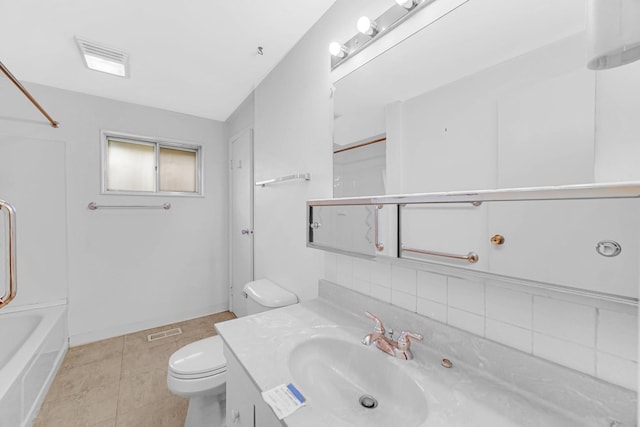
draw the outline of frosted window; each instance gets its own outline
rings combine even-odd
[[[103,167],[103,192],[134,193],[146,193],[159,194],[168,193],[176,195],[201,195],[202,165],[201,146],[169,141],[157,141],[152,138],[136,137],[114,134],[106,134],[103,140],[103,153],[105,160]]]
[[[156,178],[155,167],[155,145],[125,142],[114,140],[108,140],[107,191],[145,191],[154,192],[156,189],[155,182]]]
[[[171,192],[197,192],[196,184],[197,172],[197,153],[193,151],[162,147],[160,147],[159,156],[159,183],[160,191]]]

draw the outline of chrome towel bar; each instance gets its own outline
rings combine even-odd
[[[310,173],[299,173],[281,177],[275,178],[263,181],[255,182],[255,186],[260,186],[264,187],[267,185],[286,181],[298,179],[302,179],[306,181],[310,181]]]
[[[417,253],[420,254],[433,256],[450,258],[467,261],[470,263],[475,263],[479,260],[479,256],[474,252],[469,252],[468,254],[464,255],[453,254],[444,252],[430,251],[420,249],[410,248],[402,246],[402,251],[405,252]]]
[[[99,205],[94,202],[90,202],[87,207],[91,210],[104,209],[162,209],[167,210],[171,209],[171,203],[165,203],[161,205]]]
[[[0,199],[0,211],[4,211],[7,212],[8,224],[8,260],[9,282],[8,288],[4,295],[0,296],[0,308],[2,308],[11,302],[15,297],[17,293],[17,282],[16,241],[16,212],[14,207],[10,204]]]

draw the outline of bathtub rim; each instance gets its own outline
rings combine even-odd
[[[0,367],[0,401],[4,398],[9,390],[15,382],[19,380],[21,374],[30,368],[35,356],[38,355],[47,338],[60,319],[67,314],[67,307],[66,300],[63,302],[56,302],[23,306],[10,310],[0,312],[0,324],[3,317],[7,316],[20,317],[20,315],[41,314],[42,317],[38,324],[27,339],[14,355],[9,360],[5,366]],[[68,348],[68,339],[65,347]]]

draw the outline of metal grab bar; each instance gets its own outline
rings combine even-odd
[[[475,263],[479,260],[479,256],[474,252],[470,252],[466,255],[451,254],[451,253],[432,251],[423,250],[421,249],[409,248],[402,246],[401,250],[404,252],[409,252],[433,256],[443,257],[456,259],[468,261],[470,263]]]
[[[2,308],[11,302],[15,297],[17,293],[17,273],[16,250],[16,215],[15,208],[10,204],[0,199],[0,210],[6,211],[8,216],[9,242],[8,262],[9,266],[9,284],[8,291],[0,297],[0,308]]]
[[[298,173],[296,174],[290,175],[282,177],[275,178],[263,181],[255,182],[255,186],[260,186],[264,187],[267,185],[295,179],[303,179],[307,181],[311,180],[310,173]]]
[[[374,208],[374,242],[376,249],[380,252],[384,250],[384,245],[380,242],[379,241],[379,213],[378,215],[379,210],[383,208],[384,205],[376,205]]]
[[[90,202],[87,207],[91,210],[104,209],[162,209],[167,210],[171,209],[171,203],[165,203],[161,205],[99,205],[94,202]]]

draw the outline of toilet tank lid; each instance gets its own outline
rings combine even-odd
[[[268,279],[260,279],[247,283],[243,288],[244,292],[251,298],[262,306],[271,308],[282,307],[298,303],[298,297],[293,293],[279,286]]]

